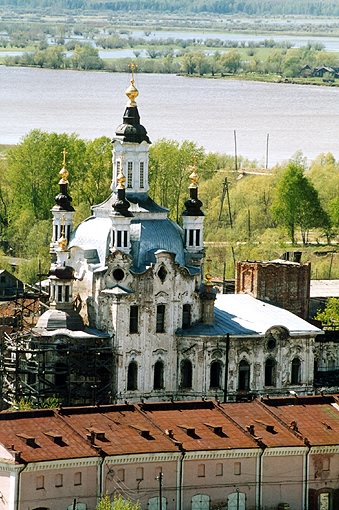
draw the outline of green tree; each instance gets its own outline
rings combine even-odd
[[[302,56],[302,55],[298,49],[289,49],[285,57],[284,63],[284,67],[283,72],[285,76],[290,77],[295,77],[300,76],[301,70],[303,65]]]
[[[65,56],[64,51],[62,47],[54,46],[49,46],[45,51],[45,67],[56,69],[59,69],[64,67],[64,62]]]
[[[328,226],[329,222],[328,218],[320,203],[319,197],[317,192],[310,180],[304,174],[304,169],[300,163],[292,160],[282,172],[278,178],[271,211],[273,216],[277,223],[287,229],[289,235],[292,243],[294,244],[296,240],[295,236],[297,227],[300,228],[301,237],[304,244],[307,242],[307,236],[310,229],[320,227],[324,228]]]
[[[181,59],[181,63],[180,61],[182,71],[186,74],[191,75],[195,73],[196,69],[195,52],[189,52],[185,52],[185,53]]]
[[[65,147],[67,151],[67,165],[72,176],[72,181],[79,179],[84,167],[84,156],[87,145],[75,135],[48,133],[37,130],[33,130],[23,139],[22,143],[14,147],[8,151],[8,160],[7,179],[10,184],[10,220],[12,221],[22,210],[31,211],[36,219],[48,219],[50,215],[50,209],[54,203],[54,197],[58,188],[59,174],[62,164],[62,152]]]
[[[315,319],[321,322],[325,329],[339,329],[339,298],[329,298],[323,311],[320,311],[316,314]]]
[[[221,68],[225,71],[223,72],[234,74],[240,69],[241,65],[241,54],[236,50],[232,50],[227,52],[222,55],[220,60]]]
[[[91,206],[91,205],[100,203],[107,198],[110,193],[110,187],[112,179],[112,166],[111,155],[112,149],[111,140],[107,137],[101,137],[87,143],[85,158],[86,162],[86,166],[82,182],[82,200]]]
[[[328,239],[334,236],[338,230],[339,224],[339,200],[338,196],[339,192],[339,165],[331,153],[320,154],[311,164],[307,174],[314,186],[317,190],[322,204],[329,217],[331,229],[325,232]]]
[[[9,240],[16,256],[30,256],[27,252],[28,246],[28,238],[32,239],[30,232],[36,229],[33,246],[35,247],[34,253],[42,256],[46,251],[46,228],[44,223],[40,223],[40,228],[36,225],[45,220],[50,221],[50,210],[54,203],[54,198],[58,191],[59,173],[62,166],[62,152],[65,147],[67,151],[67,166],[70,173],[73,190],[77,190],[77,182],[81,186],[83,182],[83,176],[85,167],[86,143],[74,135],[47,133],[37,130],[33,130],[24,139],[22,143],[8,150],[6,166],[6,210],[8,225],[4,234]]]
[[[101,496],[95,510],[141,510],[139,502],[134,502],[130,499],[125,499],[120,495],[115,495],[112,502],[107,492],[106,494]]]
[[[185,140],[181,144],[177,141],[162,139],[155,143],[150,149],[149,180],[152,198],[166,208],[170,208],[170,216],[177,221],[178,221],[184,206],[184,202],[188,196],[189,176],[192,171],[192,167],[195,161],[198,174],[202,180],[213,174],[214,170],[214,163],[212,159],[205,156],[204,149],[196,146],[194,142]]]
[[[268,56],[266,64],[266,68],[267,72],[274,73],[281,75],[283,74],[284,64],[284,55],[282,51],[283,50],[275,49],[274,51],[270,52],[269,56]]]
[[[202,51],[200,51],[195,53],[194,62],[195,60],[195,68],[197,73],[201,76],[202,76],[210,71],[209,60],[206,56]]]
[[[90,45],[77,45],[74,50],[73,55],[71,59],[72,60],[73,68],[78,69],[86,70],[91,69],[103,69],[104,65],[103,60],[99,57],[98,50]]]

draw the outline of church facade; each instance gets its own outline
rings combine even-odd
[[[40,318],[26,343],[32,351],[29,358],[30,373],[22,375],[21,387],[30,395],[56,395],[67,404],[91,404],[95,402],[151,401],[214,398],[225,401],[248,399],[261,394],[306,393],[313,390],[314,350],[315,337],[322,331],[292,313],[246,295],[218,295],[204,266],[204,218],[203,207],[198,195],[198,176],[194,168],[191,175],[181,227],[168,217],[168,210],[155,203],[148,194],[149,137],[140,120],[136,99],[138,93],[133,78],[126,92],[128,99],[122,122],[117,128],[113,140],[112,163],[112,190],[106,201],[92,208],[92,215],[73,229],[74,210],[68,190],[68,173],[65,160],[61,171],[60,190],[53,209],[52,263],[50,273],[50,307]],[[23,350],[21,354],[23,363],[29,364]]]

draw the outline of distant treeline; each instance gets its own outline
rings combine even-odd
[[[102,11],[106,10],[119,11],[148,11],[178,13],[186,14],[203,13],[259,15],[291,15],[314,16],[339,16],[339,4],[337,0],[292,0],[195,0],[195,2],[187,0],[136,0],[0,0],[0,7],[8,6],[13,8],[38,9],[65,10],[91,10]]]

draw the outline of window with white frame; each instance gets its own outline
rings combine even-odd
[[[139,186],[140,188],[144,188],[144,163],[142,160],[139,165]]]
[[[127,167],[127,188],[132,188],[133,186],[133,162],[129,161]]]

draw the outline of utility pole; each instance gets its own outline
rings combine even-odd
[[[265,166],[266,170],[268,169],[268,165],[269,149],[269,134],[267,134],[266,143],[266,161]]]
[[[232,216],[231,209],[228,180],[226,176],[223,185],[223,189],[221,198],[221,202],[219,215],[218,220],[218,226],[220,226],[221,222],[223,207],[225,196],[227,197],[228,211],[229,217],[230,227],[233,228]]]
[[[238,169],[238,165],[237,150],[237,141],[236,130],[234,130],[234,152],[235,166],[235,170],[237,173]]]
[[[226,343],[225,348],[226,346],[225,353],[225,367],[224,386],[224,403],[226,403],[228,398],[228,379],[229,359],[230,338],[229,333],[228,332],[226,335]]]

